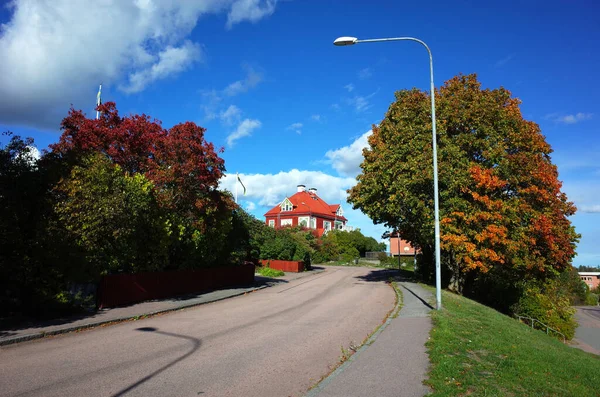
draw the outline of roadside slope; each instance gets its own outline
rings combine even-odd
[[[598,385],[600,381],[600,357],[575,349],[540,331],[532,329],[521,323],[490,308],[460,296],[443,292],[444,311],[432,312],[433,327],[430,340],[427,345],[432,365],[428,384],[434,389],[433,396],[479,395],[498,396],[598,396]]]

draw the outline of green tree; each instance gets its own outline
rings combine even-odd
[[[168,261],[169,224],[159,209],[152,185],[142,174],[130,174],[123,172],[120,166],[113,164],[103,154],[95,153],[83,158],[83,166],[74,166],[69,177],[63,180],[55,187],[56,203],[55,210],[58,216],[59,227],[63,227],[67,230],[69,238],[80,248],[84,256],[78,267],[70,269],[70,278],[85,281],[97,281],[102,274],[122,272],[129,273],[144,271],[154,271],[163,269]]]
[[[520,102],[504,89],[482,89],[475,75],[460,75],[448,81],[436,92],[442,257],[445,281],[451,281],[453,288],[466,293],[477,291],[492,291],[482,285],[505,283],[513,286],[517,280],[551,278],[570,267],[578,237],[568,217],[574,214],[575,207],[561,190],[557,169],[550,159],[551,148],[535,123],[523,119],[519,107]],[[349,191],[349,201],[372,219],[400,232],[412,244],[421,248],[420,267],[428,278],[432,276],[434,259],[433,190],[430,98],[426,92],[414,89],[399,91],[380,125],[373,127],[373,133],[369,138],[370,147],[363,151],[364,159],[357,185]],[[487,297],[491,301],[499,297]]]

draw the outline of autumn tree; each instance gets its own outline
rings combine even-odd
[[[476,290],[485,294],[498,287],[498,293],[488,298],[493,301],[519,280],[548,278],[569,269],[578,237],[568,217],[574,214],[575,208],[562,191],[557,169],[550,157],[552,150],[537,124],[522,117],[519,106],[521,102],[505,89],[482,89],[475,75],[460,75],[445,83],[436,93],[437,130],[442,259],[444,270],[444,281],[451,282],[454,288],[465,293]],[[434,263],[433,186],[430,97],[428,93],[413,89],[399,91],[380,126],[373,126],[373,133],[369,138],[370,147],[363,151],[364,159],[357,185],[349,191],[351,203],[374,220],[396,230],[407,240],[422,249],[422,268],[431,276]]]
[[[102,116],[97,120],[87,118],[81,111],[72,109],[62,123],[63,133],[58,143],[51,146],[52,154],[72,166],[80,165],[90,153],[100,153],[128,175],[141,174],[151,182],[160,206],[168,215],[167,223],[172,237],[169,262],[174,266],[188,268],[202,265],[211,266],[227,260],[227,237],[231,230],[232,214],[235,205],[230,195],[217,190],[219,181],[225,171],[224,161],[212,143],[206,141],[204,137],[205,129],[187,121],[165,130],[159,121],[143,115],[120,116],[113,102],[107,102],[99,107]],[[72,169],[67,167],[67,174]]]

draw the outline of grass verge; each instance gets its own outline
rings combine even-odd
[[[267,267],[257,267],[256,269],[256,273],[260,274],[261,276],[268,277],[280,277],[285,275],[284,271],[274,269]]]
[[[433,396],[600,396],[600,357],[570,347],[540,331],[534,330],[490,308],[459,296],[444,291],[443,296],[444,311],[432,311],[433,328],[427,346],[431,363],[429,378],[425,383],[433,388]]]

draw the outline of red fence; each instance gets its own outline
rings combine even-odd
[[[300,272],[304,271],[304,263],[301,261],[294,261],[272,260],[260,260],[261,264],[264,266],[268,266],[273,269],[288,272]]]
[[[175,296],[240,285],[253,284],[255,268],[253,264],[246,264],[237,266],[178,271],[109,275],[102,278],[98,294],[98,307],[102,308],[119,306],[136,303],[148,300],[175,297]]]

